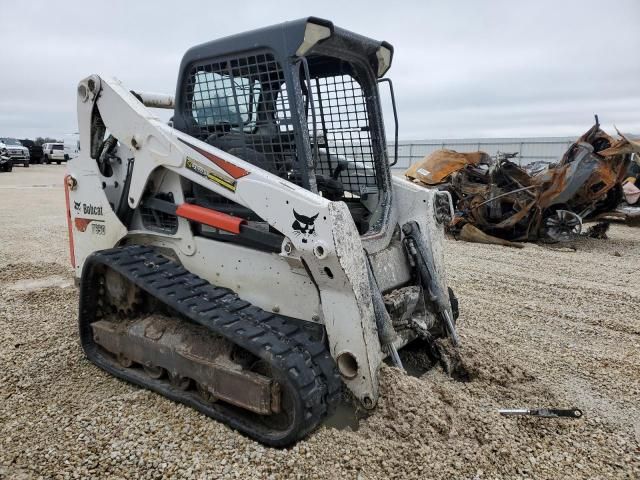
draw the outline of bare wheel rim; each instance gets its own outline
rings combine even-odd
[[[560,209],[555,212],[545,220],[545,228],[547,236],[558,241],[567,241],[579,235],[582,229],[582,222],[580,217],[576,214],[568,210],[562,210]]]

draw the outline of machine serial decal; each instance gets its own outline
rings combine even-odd
[[[86,215],[90,215],[103,216],[103,206],[96,206],[79,202],[74,201],[74,209],[76,213],[82,213]]]
[[[93,234],[98,235],[104,236],[106,233],[106,228],[104,223],[102,222],[95,222],[91,224]]]
[[[236,192],[236,182],[234,179],[218,173],[188,157],[186,158],[185,167],[208,179],[233,192]]]
[[[296,235],[301,236],[302,243],[307,243],[309,237],[316,235],[314,223],[319,214],[317,212],[314,216],[308,217],[297,213],[294,208],[293,212],[295,219],[292,225],[293,231],[294,229]]]
[[[251,173],[238,166],[215,155],[193,145],[179,138],[179,140],[212,162],[228,174],[235,179],[243,177]]]
[[[90,223],[92,227],[91,233],[98,235],[105,235],[106,231],[106,227],[103,220],[99,220],[88,218],[82,218],[76,217],[74,220],[74,225],[76,229],[80,232],[85,232]]]

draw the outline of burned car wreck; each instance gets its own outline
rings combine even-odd
[[[493,243],[491,236],[505,240],[524,241],[547,239],[554,241],[567,241],[581,233],[583,221],[615,209],[623,197],[622,184],[630,162],[631,154],[640,150],[640,146],[621,135],[617,140],[601,130],[596,116],[596,123],[569,148],[560,161],[533,175],[510,159],[518,154],[498,153],[494,158],[483,152],[461,153],[450,150],[438,150],[410,167],[404,174],[411,180],[425,186],[447,191],[452,195],[456,213],[449,227],[454,235],[464,233],[471,240]]]

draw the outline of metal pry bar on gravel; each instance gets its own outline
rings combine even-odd
[[[565,409],[542,408],[532,409],[521,408],[519,409],[499,409],[498,412],[504,416],[531,416],[547,418],[558,418],[562,417],[567,418],[581,418],[583,414],[581,410],[577,408]]]

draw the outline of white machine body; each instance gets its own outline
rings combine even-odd
[[[360,236],[345,202],[331,201],[211,145],[179,131],[159,120],[143,102],[155,107],[173,106],[172,97],[155,94],[133,94],[117,80],[93,75],[81,81],[78,87],[78,117],[81,149],[78,156],[69,160],[66,184],[71,256],[76,276],[81,277],[84,261],[93,252],[120,245],[140,243],[157,247],[171,254],[188,270],[216,285],[231,289],[243,299],[261,308],[281,315],[324,325],[331,352],[346,385],[365,406],[375,405],[378,395],[378,370],[387,352],[383,351],[376,322],[372,289],[367,268],[369,261],[380,291],[385,294],[411,283],[412,267],[402,242],[401,226],[412,221],[417,223],[433,258],[436,281],[446,285],[443,261],[443,224],[435,216],[438,192],[421,188],[402,178],[392,177],[391,204],[380,232]],[[144,197],[150,193],[168,195],[178,207],[186,202],[183,187],[185,181],[192,182],[251,210],[285,237],[278,252],[264,252],[231,242],[224,242],[195,235],[191,227],[192,219],[177,215],[177,227],[173,233],[162,233],[146,227],[143,216]],[[91,156],[96,108],[108,132],[118,141],[113,151],[120,162],[112,163],[112,173],[106,177]],[[132,214],[130,225],[125,226],[117,213],[125,201]],[[394,345],[399,349],[417,335],[409,333],[397,336]],[[420,313],[423,323],[434,324],[436,313],[425,310]],[[301,215],[309,222],[302,225],[297,215]]]

